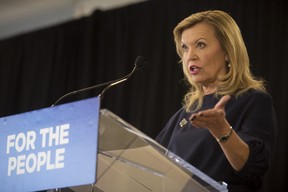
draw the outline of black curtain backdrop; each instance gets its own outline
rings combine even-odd
[[[160,1],[154,0],[107,11],[96,10],[91,16],[0,41],[0,113],[1,117],[34,110],[51,106],[58,98],[68,92],[115,79],[127,74],[133,68],[135,59],[139,55],[143,55],[150,63],[128,81],[107,91],[102,102],[102,108],[106,108],[113,112],[151,137],[154,138],[163,127],[173,113],[181,107],[181,102],[186,89],[181,68],[174,44],[172,30],[178,22],[187,16],[198,11],[210,9],[221,9],[231,14],[238,24],[242,32],[249,54],[254,74],[266,78],[268,89],[273,97],[279,124],[279,135],[277,148],[273,164],[265,179],[265,191],[286,191],[287,186],[287,157],[286,153],[288,131],[287,130],[287,96],[288,37],[288,21],[286,0],[263,1],[259,0],[252,1],[248,0],[233,1],[229,0],[194,0]],[[61,103],[97,96],[102,90],[98,89],[64,99]]]

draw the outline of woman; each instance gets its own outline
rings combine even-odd
[[[271,96],[265,90],[263,81],[257,79],[250,73],[248,54],[240,31],[235,21],[226,13],[222,11],[217,10],[196,13],[188,17],[179,23],[174,30],[174,36],[177,52],[181,59],[184,74],[191,88],[184,98],[183,107],[172,117],[156,139],[160,143],[217,181],[227,182],[229,191],[256,191],[261,190],[263,177],[271,163],[276,135],[277,123]]]

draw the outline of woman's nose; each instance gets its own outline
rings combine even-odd
[[[188,60],[194,60],[198,58],[194,49],[190,47],[187,52],[187,55],[186,56]]]
[[[188,53],[187,54],[187,59],[190,60],[194,60],[198,59],[198,57],[196,53],[193,49],[189,49]]]

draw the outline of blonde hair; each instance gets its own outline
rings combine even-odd
[[[249,59],[246,47],[241,34],[239,27],[230,15],[220,10],[215,10],[211,11],[206,11],[193,14],[180,22],[175,28],[173,32],[174,34],[174,40],[176,44],[176,50],[182,61],[181,37],[183,31],[199,23],[204,23],[208,24],[214,28],[216,36],[223,49],[228,55],[230,67],[226,75],[220,77],[216,95],[220,96],[223,95],[234,95],[237,97],[241,95],[250,89],[265,91],[265,88],[263,80],[257,79],[251,73],[249,66]],[[191,87],[188,93],[184,96],[183,103],[186,111],[197,110],[202,106],[204,94],[202,86],[194,82],[185,74],[186,80],[190,83]]]

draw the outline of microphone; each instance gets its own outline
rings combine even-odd
[[[81,89],[70,92],[64,95],[57,100],[51,107],[55,106],[56,105],[62,100],[67,97],[73,95],[86,91],[87,91],[98,88],[104,86],[106,86],[98,96],[102,99],[105,92],[112,87],[118,84],[128,80],[135,72],[140,70],[144,65],[144,63],[148,63],[146,62],[143,56],[137,56],[136,60],[135,61],[134,66],[131,72],[125,76],[118,79],[117,79],[99,84]]]
[[[101,93],[99,95],[100,99],[102,99],[104,95],[105,92],[112,87],[118,84],[128,80],[134,73],[135,71],[140,70],[143,66],[145,62],[145,60],[143,56],[137,56],[136,60],[135,61],[134,67],[131,72],[127,75],[119,79],[115,80],[103,89]]]

